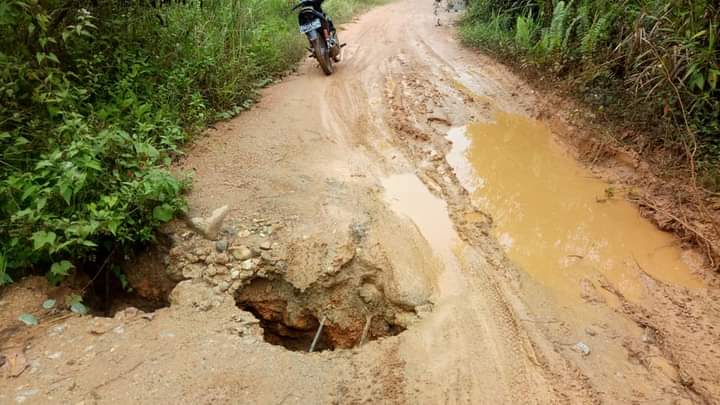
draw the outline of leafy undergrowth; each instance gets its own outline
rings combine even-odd
[[[30,272],[46,272],[51,281],[56,283],[79,268],[97,268],[111,253],[120,254],[138,244],[153,240],[154,229],[186,209],[182,193],[190,181],[173,177],[167,168],[181,152],[181,146],[214,120],[226,119],[251,106],[257,90],[288,71],[304,54],[305,39],[297,32],[297,21],[287,0],[197,0],[152,2],[136,1],[12,0],[0,2],[0,286]],[[343,22],[376,0],[329,0],[325,8]]]
[[[328,0],[323,3],[323,8],[336,24],[348,22],[356,15],[368,9],[374,5],[377,5],[385,3],[390,0]]]
[[[476,0],[472,2],[461,28],[461,36],[465,43],[486,49],[500,56],[554,77],[571,86],[578,97],[601,115],[626,123],[650,135],[641,142],[650,142],[685,158],[687,172],[698,185],[714,191],[720,190],[720,90],[717,83],[720,72],[720,48],[718,44],[720,13],[717,3],[709,0],[694,1],[676,0],[625,0],[620,2],[605,0],[522,0],[516,1],[494,0]]]

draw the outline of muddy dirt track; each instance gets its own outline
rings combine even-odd
[[[509,403],[719,403],[720,352],[717,291],[708,287],[710,278],[672,238],[654,229],[624,202],[607,201],[601,179],[589,187],[572,179],[589,177],[553,135],[515,149],[493,149],[474,136],[500,131],[499,144],[515,142],[507,131],[520,129],[522,136],[539,136],[546,128],[533,120],[542,104],[533,91],[496,62],[460,47],[449,23],[457,15],[443,11],[436,27],[432,1],[400,0],[374,9],[340,30],[341,41],[349,43],[335,74],[326,78],[310,59],[294,74],[265,90],[257,107],[213,128],[191,148],[176,170],[193,173],[194,185],[190,197],[191,217],[206,217],[223,205],[230,209],[218,234],[206,238],[180,220],[166,230],[167,244],[128,266],[129,275],[140,295],[161,297],[170,292],[170,306],[148,314],[125,308],[112,318],[67,316],[43,321],[34,336],[19,333],[4,346],[28,362],[21,375],[0,380],[0,403],[247,403],[272,404],[359,403]],[[617,214],[597,220],[604,225],[621,216],[620,225],[582,234],[603,242],[582,252],[554,250],[564,235],[559,229],[547,246],[544,232],[522,235],[522,224],[554,215],[553,195],[585,189],[590,203],[564,222],[569,229],[581,229],[580,220],[611,204]],[[499,168],[496,177],[484,179],[482,184],[501,193],[504,179],[522,183],[516,170],[555,159],[567,159],[553,170],[562,174],[554,183],[571,187],[523,196],[522,187],[484,198],[473,181]],[[41,281],[29,280],[4,293],[1,311],[11,313],[10,303],[18,296],[37,306],[45,297]],[[536,256],[565,259],[555,272]],[[631,276],[613,256],[633,256]],[[658,244],[673,245],[661,259],[650,260]],[[322,323],[317,353],[305,353]],[[629,223],[636,230],[602,238]],[[545,210],[513,211],[503,207],[537,206]],[[502,166],[527,152],[527,163]],[[513,250],[511,240],[538,249]],[[611,246],[627,242],[632,254]],[[529,153],[548,146],[547,156]],[[456,149],[465,139],[467,151]]]

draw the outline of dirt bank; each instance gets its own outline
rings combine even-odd
[[[510,258],[494,233],[498,224],[466,187],[447,156],[454,148],[447,131],[474,122],[492,122],[500,111],[527,117],[536,116],[537,97],[524,83],[495,62],[461,48],[454,39],[449,14],[441,14],[442,26],[437,27],[431,2],[401,0],[372,10],[339,32],[345,47],[345,59],[334,75],[326,78],[310,60],[300,66],[297,73],[266,90],[256,108],[230,121],[218,124],[193,146],[176,170],[195,174],[189,217],[209,217],[221,206],[229,207],[224,222],[208,237],[181,220],[164,230],[167,243],[126,269],[139,294],[169,299],[170,306],[149,314],[129,308],[111,318],[66,316],[41,323],[32,334],[15,334],[1,351],[21,354],[28,364],[18,376],[0,380],[0,402],[295,403],[713,403],[720,395],[716,292],[705,282],[693,290],[642,274],[640,298],[627,299],[622,288],[593,270],[557,291]],[[9,303],[29,288],[21,282],[2,293],[2,313],[19,310]],[[37,307],[45,291],[40,284],[26,301]],[[316,353],[306,353],[317,334]],[[151,274],[155,283],[141,283]]]

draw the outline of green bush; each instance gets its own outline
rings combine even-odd
[[[52,281],[58,281],[76,268],[93,266],[98,257],[152,240],[154,229],[186,209],[182,194],[185,182],[172,176],[167,167],[180,152],[182,144],[213,120],[227,118],[250,106],[258,89],[289,70],[304,54],[305,39],[297,32],[297,21],[287,0],[195,0],[158,2],[134,0],[3,0],[0,4],[0,220],[0,286],[29,271],[46,272]],[[342,10],[342,20],[374,0],[329,0],[328,8]]]
[[[466,24],[461,27],[461,34],[466,43],[479,47],[487,47],[491,44],[491,47],[498,47],[502,49],[509,49],[513,44],[514,39],[513,34],[508,26],[512,24],[512,18],[502,14],[494,14],[483,24]]]
[[[717,83],[720,72],[720,49],[718,43],[720,12],[717,2],[709,0],[624,0],[619,2],[607,0],[473,0],[460,30],[465,43],[496,51],[504,55],[518,56],[573,80],[587,95],[586,99],[605,111],[611,111],[661,135],[657,142],[671,142],[678,150],[689,151],[698,161],[698,167],[706,177],[720,179],[720,90]],[[716,190],[720,185],[720,181],[710,186]]]
[[[323,3],[323,9],[332,18],[334,23],[338,24],[348,22],[351,18],[359,13],[364,11],[373,5],[381,4],[389,0],[328,0]]]

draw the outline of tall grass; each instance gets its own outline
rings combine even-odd
[[[504,49],[508,49],[515,44],[512,31],[509,26],[513,23],[513,19],[507,15],[499,14],[493,14],[486,19],[483,24],[464,24],[461,28],[460,32],[465,42],[476,47]]]
[[[323,3],[323,8],[336,24],[344,23],[349,21],[356,15],[366,10],[372,6],[385,3],[390,0],[328,0]]]
[[[720,73],[720,48],[718,44],[718,28],[720,24],[720,6],[713,0],[625,0],[617,2],[608,0],[472,0],[461,30],[462,39],[467,43],[535,63],[539,67],[562,73],[564,78],[573,80],[595,106],[638,124],[655,133],[659,142],[670,144],[687,155],[691,166],[695,163],[706,186],[716,190],[720,189],[720,92],[718,84]]]

